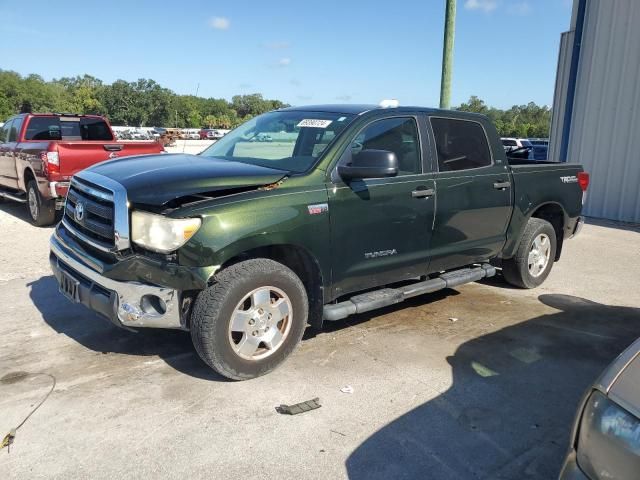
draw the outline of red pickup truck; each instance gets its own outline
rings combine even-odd
[[[0,130],[0,197],[27,204],[30,216],[35,225],[44,226],[54,223],[57,210],[62,210],[70,179],[75,173],[101,161],[125,156],[163,153],[165,148],[158,142],[121,142],[116,140],[109,124],[103,117],[94,115],[50,114],[21,114],[9,118]]]

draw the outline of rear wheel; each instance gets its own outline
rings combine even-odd
[[[32,222],[37,226],[47,226],[53,224],[55,220],[55,200],[46,200],[42,198],[35,180],[30,180],[27,185],[27,206]]]
[[[552,269],[556,253],[557,244],[556,233],[552,225],[547,221],[537,218],[531,218],[528,222],[514,258],[503,261],[503,274],[507,282],[515,286],[528,289],[535,288],[544,282]]]
[[[194,345],[201,358],[216,371],[225,377],[236,380],[250,379],[270,372],[286,359],[300,341],[306,327],[308,312],[308,300],[303,284],[293,271],[278,262],[266,259],[252,259],[232,265],[216,275],[214,284],[200,293],[196,300],[191,319],[191,334]]]

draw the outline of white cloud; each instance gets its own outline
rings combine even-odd
[[[526,1],[522,1],[509,5],[507,9],[508,13],[515,15],[520,15],[522,16],[530,14],[532,12],[532,8],[530,4]]]
[[[230,21],[228,18],[224,17],[212,17],[209,22],[209,25],[213,28],[219,30],[227,30],[230,26]]]
[[[291,59],[287,57],[284,57],[279,60],[278,59],[277,65],[281,67],[285,67],[291,64]]]
[[[486,13],[490,12],[496,9],[498,4],[496,0],[466,0],[464,7],[469,10],[480,10]]]

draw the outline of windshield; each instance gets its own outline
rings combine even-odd
[[[200,154],[203,156],[220,158],[299,173],[309,170],[329,145],[350,122],[354,115],[336,113],[297,111],[276,111],[261,115],[250,120],[228,134]]]

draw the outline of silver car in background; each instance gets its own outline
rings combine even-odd
[[[640,338],[620,355],[605,371],[584,397],[574,425],[571,448],[567,457],[560,475],[560,480],[632,480],[640,479]]]

